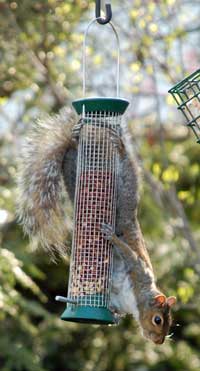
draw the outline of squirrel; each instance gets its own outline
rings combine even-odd
[[[77,145],[81,124],[75,113],[69,107],[61,110],[59,114],[47,117],[42,120],[37,120],[33,125],[22,149],[18,177],[18,188],[17,213],[19,221],[23,226],[24,232],[32,238],[36,238],[48,252],[66,255],[65,241],[67,232],[62,197],[67,192],[71,201],[74,202],[76,177]],[[132,314],[141,327],[143,336],[157,344],[162,344],[168,334],[172,322],[171,315],[171,308],[177,300],[174,296],[167,297],[156,287],[156,281],[148,252],[146,248],[137,215],[139,199],[138,185],[139,181],[138,168],[136,161],[130,160],[121,136],[113,133],[111,139],[119,151],[120,159],[119,178],[117,196],[116,221],[115,232],[109,225],[103,224],[101,230],[105,238],[113,243],[113,274],[110,299],[110,308],[119,318],[127,314]]]

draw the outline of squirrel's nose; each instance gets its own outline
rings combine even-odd
[[[155,345],[156,344],[159,344],[160,345],[164,343],[165,337],[160,337],[154,340]]]

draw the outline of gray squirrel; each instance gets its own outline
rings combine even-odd
[[[65,108],[57,115],[47,117],[34,123],[24,144],[20,158],[20,162],[18,178],[18,189],[17,212],[19,221],[23,225],[24,231],[32,239],[36,238],[49,253],[67,254],[65,243],[67,232],[67,227],[65,223],[65,214],[63,206],[63,194],[68,193],[70,200],[74,201],[76,174],[77,138],[80,127],[77,116],[71,109]],[[167,298],[157,287],[150,259],[145,244],[137,217],[137,211],[139,199],[138,190],[138,171],[137,164],[130,159],[121,138],[114,134],[112,140],[119,150],[120,162],[117,203],[116,228],[114,232],[109,225],[102,225],[102,232],[105,238],[113,242],[113,252],[114,256],[112,285],[111,289],[110,308],[117,315],[122,316],[128,314],[132,314],[140,326],[143,336],[157,344],[162,344],[168,334],[172,322],[171,315],[171,308],[177,299],[173,296]]]

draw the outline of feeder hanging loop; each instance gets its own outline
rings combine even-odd
[[[105,14],[106,14],[105,18],[101,17],[101,2],[100,0],[96,0],[96,10],[95,8],[96,18],[98,23],[104,25],[110,22],[112,18],[112,13],[111,2],[108,0],[106,0],[105,5]]]
[[[86,91],[86,51],[87,39],[90,27],[93,26],[91,25],[99,19],[95,18],[92,20],[91,20],[87,27],[85,31],[83,42],[83,97],[85,97]],[[120,85],[119,81],[120,77],[120,43],[118,34],[116,29],[113,23],[112,22],[108,22],[108,23],[112,30],[115,36],[117,44],[117,61],[116,80],[116,96],[119,97],[119,85]]]

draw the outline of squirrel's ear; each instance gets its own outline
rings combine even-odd
[[[167,298],[167,303],[169,307],[170,307],[176,304],[176,297],[175,296],[171,296]]]
[[[166,296],[162,294],[158,294],[160,295],[156,295],[154,298],[154,301],[156,305],[161,306],[166,303]]]

